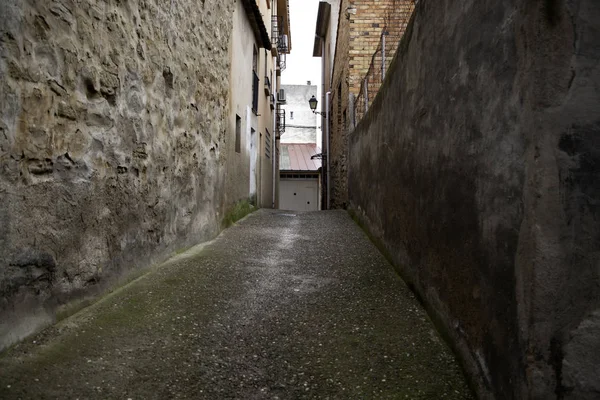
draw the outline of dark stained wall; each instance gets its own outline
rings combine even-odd
[[[594,399],[600,394],[598,370],[600,363],[600,30],[600,3],[592,0],[470,1],[419,1],[386,80],[373,106],[349,137],[348,184],[350,206],[392,258],[404,278],[418,292],[463,359],[481,398]]]

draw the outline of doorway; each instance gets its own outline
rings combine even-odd
[[[251,127],[250,138],[250,191],[249,196],[254,205],[256,205],[257,185],[257,177],[256,175],[258,150],[257,139],[256,131]]]

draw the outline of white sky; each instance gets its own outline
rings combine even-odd
[[[292,51],[287,56],[286,70],[283,71],[281,79],[282,84],[305,84],[309,81],[320,89],[321,73],[320,68],[321,62],[320,58],[313,57],[313,51],[317,14],[318,10],[319,0],[290,0],[290,18],[292,42]]]

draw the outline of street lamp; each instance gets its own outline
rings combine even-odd
[[[324,112],[317,112],[316,109],[318,104],[318,100],[316,99],[314,95],[313,95],[309,101],[309,105],[311,110],[314,114],[325,115],[327,114]]]

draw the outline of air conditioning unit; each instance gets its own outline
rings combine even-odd
[[[286,94],[284,89],[279,89],[277,96],[277,98],[278,102],[282,103],[286,103]]]

